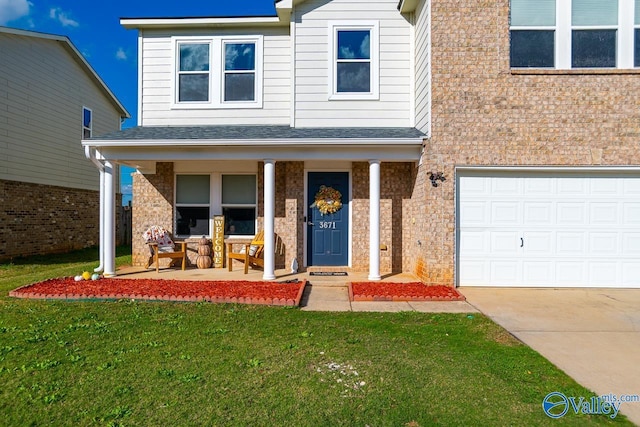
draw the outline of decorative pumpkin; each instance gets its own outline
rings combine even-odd
[[[212,264],[212,260],[211,255],[212,251],[211,248],[211,244],[209,240],[203,236],[198,242],[199,246],[198,247],[198,257],[196,261],[197,266],[199,269],[203,269],[210,268]]]

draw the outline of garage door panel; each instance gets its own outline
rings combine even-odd
[[[459,285],[491,286],[608,287],[640,287],[640,176],[590,173],[519,174],[507,172],[493,176],[477,176],[459,177],[458,248]]]

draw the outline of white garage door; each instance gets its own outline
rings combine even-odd
[[[640,175],[571,174],[495,174],[482,176],[458,174],[458,282],[460,286],[601,287],[640,287]]]

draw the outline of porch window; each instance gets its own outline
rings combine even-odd
[[[209,225],[210,211],[210,175],[176,175],[176,234],[182,236],[195,236],[210,235]]]
[[[225,234],[232,235],[256,235],[256,214],[257,204],[256,175],[222,175],[222,211],[225,218]]]

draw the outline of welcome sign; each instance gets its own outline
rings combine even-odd
[[[214,229],[212,242],[213,246],[213,263],[215,268],[223,268],[224,258],[224,216],[214,216]]]

